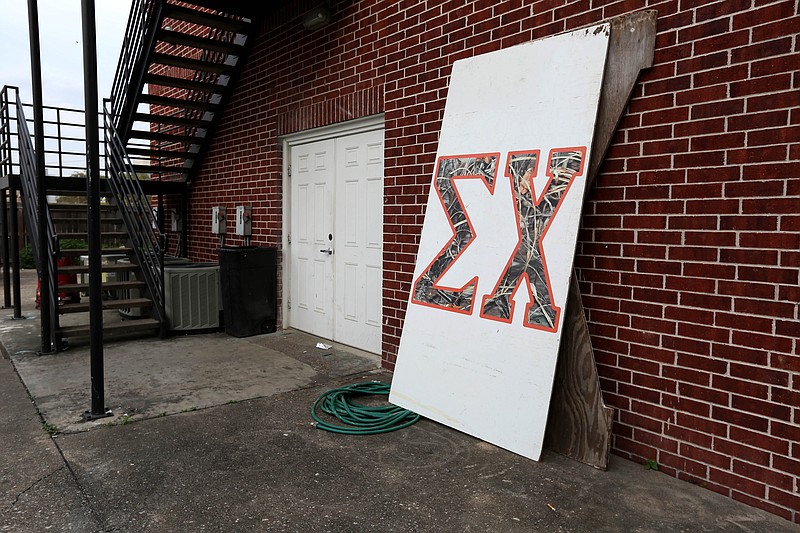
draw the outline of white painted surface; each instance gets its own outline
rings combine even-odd
[[[333,295],[334,266],[332,256],[319,250],[328,249],[330,242],[327,235],[333,232],[334,214],[334,203],[335,144],[332,139],[298,146],[292,149],[291,206],[292,241],[289,247],[291,275],[290,298],[291,306],[289,318],[292,326],[325,338],[332,338],[334,329]]]
[[[335,282],[335,325],[334,340],[352,346],[375,353],[381,352],[382,273],[383,213],[383,130],[347,136],[336,140],[336,251],[334,255],[336,277]]]
[[[608,41],[609,26],[601,25],[456,62],[453,67],[437,157],[437,167],[445,157],[466,154],[497,154],[497,169],[494,193],[481,178],[460,177],[453,182],[474,230],[474,238],[438,281],[437,287],[462,288],[477,277],[472,310],[459,312],[414,301],[414,290],[408,306],[390,396],[391,402],[532,459],[540,457],[561,331],[560,318],[554,330],[522,326],[529,297],[521,284],[512,296],[516,304],[508,322],[481,317],[481,300],[492,293],[516,249],[520,235],[511,180],[505,175],[509,152],[540,150],[537,173],[532,182],[537,197],[547,188],[548,153],[554,148],[585,147],[584,169],[588,164]],[[575,175],[542,241],[554,308],[564,308],[573,260],[584,190],[584,175]],[[414,276],[415,283],[453,238],[454,231],[436,188],[435,169]]]
[[[383,192],[383,129],[374,130],[294,145],[291,149],[291,239],[289,261],[291,272],[289,277],[290,297],[289,322],[292,327],[377,354],[381,348]]]

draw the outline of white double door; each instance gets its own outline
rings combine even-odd
[[[291,326],[313,334],[374,353],[381,352],[383,206],[383,129],[291,146],[290,175],[289,290],[288,313]]]

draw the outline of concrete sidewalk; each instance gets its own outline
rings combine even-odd
[[[798,532],[800,527],[769,514],[614,456],[606,473],[548,452],[535,463],[425,419],[403,431],[367,437],[341,436],[314,429],[309,412],[313,401],[324,391],[350,382],[391,379],[374,357],[336,346],[329,350],[316,349],[316,337],[293,331],[242,339],[215,334],[121,342],[106,345],[106,398],[115,418],[85,424],[79,414],[89,406],[88,347],[75,347],[59,355],[37,356],[38,320],[0,321],[0,339],[10,359],[0,359],[0,531],[325,531],[348,532],[371,531],[519,531],[523,532],[674,531]],[[41,416],[61,433],[52,439],[44,430]]]

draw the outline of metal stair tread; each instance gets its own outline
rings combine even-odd
[[[156,95],[144,94],[139,97],[139,102],[154,105],[159,105],[167,107],[173,107],[183,109],[192,109],[205,111],[217,109],[219,105],[205,102],[197,102],[176,98],[162,96]]]
[[[134,121],[137,122],[168,124],[184,126],[190,126],[202,128],[207,128],[211,123],[211,121],[199,119],[192,119],[179,116],[173,116],[157,114],[139,113],[134,114]]]
[[[128,281],[107,281],[102,283],[102,290],[116,290],[139,289],[146,287],[146,282],[135,280],[130,280]],[[82,291],[86,291],[90,288],[88,283],[77,283],[73,284],[61,284],[58,286],[59,292]]]
[[[138,172],[150,173],[167,174],[188,174],[190,168],[173,166],[143,165],[133,165],[134,170]]]
[[[234,54],[243,47],[236,43],[217,40],[207,38],[161,28],[158,33],[158,40],[169,44],[180,45],[196,48]]]
[[[88,208],[88,204],[84,203],[49,203],[48,206],[51,211],[58,211],[81,212],[85,213]],[[100,207],[101,211],[116,211],[117,207],[109,204],[101,204]],[[83,193],[85,196],[85,191]]]
[[[164,3],[164,17],[189,22],[210,27],[245,33],[243,30],[249,29],[253,25],[249,22],[228,18],[215,14],[202,12],[195,9],[174,4]]]
[[[183,143],[198,144],[204,140],[202,137],[179,134],[175,134],[137,130],[131,130],[129,137],[136,139],[142,139],[158,141],[164,141],[170,143]]]
[[[63,196],[81,196],[85,198],[86,194],[86,178],[82,177],[74,177],[46,176],[46,182],[48,195]],[[108,181],[104,175],[101,175],[99,181],[102,195],[109,192]]]
[[[153,63],[170,66],[174,66],[187,69],[220,74],[226,73],[235,68],[235,65],[231,65],[222,63],[218,63],[169,54],[157,53],[153,53],[150,58]]]
[[[131,263],[126,264],[114,263],[107,264],[101,264],[101,272],[127,272],[136,271],[139,269],[139,265]],[[69,265],[67,266],[59,266],[58,269],[59,273],[66,274],[84,274],[89,273],[89,265]]]
[[[66,232],[64,233],[59,233],[58,236],[59,239],[82,239],[86,240],[87,232]],[[129,235],[125,232],[122,231],[118,232],[101,232],[101,238],[125,238]]]
[[[51,218],[54,223],[72,223],[79,222],[88,223],[87,218],[69,217],[53,215]],[[100,221],[101,223],[112,224],[122,224],[124,220],[120,217],[102,217],[101,215]]]
[[[103,324],[103,334],[125,333],[155,330],[161,327],[161,323],[157,320],[146,318]],[[88,325],[66,326],[60,328],[60,333],[66,337],[88,337],[90,333],[90,326]]]
[[[111,248],[101,248],[101,255],[128,255],[133,253],[133,249],[129,247],[115,247]],[[58,254],[63,256],[70,255],[74,256],[77,255],[88,255],[89,251],[88,248],[72,248],[68,249],[60,249]]]
[[[145,298],[130,298],[127,299],[104,300],[102,303],[102,309],[107,310],[127,308],[140,308],[151,307],[153,304],[152,300]],[[64,314],[86,312],[90,310],[90,301],[70,304],[62,304],[58,306],[59,313]]]
[[[156,158],[192,159],[198,155],[192,152],[163,150],[158,150],[147,148],[139,148],[129,147],[125,149],[129,155],[135,155]],[[152,166],[150,165],[140,165],[134,164],[134,169],[138,166]]]
[[[159,85],[167,87],[180,88],[191,90],[200,91],[208,93],[215,93],[220,91],[226,86],[213,82],[209,82],[203,81],[151,73],[145,74],[145,81],[149,84]]]

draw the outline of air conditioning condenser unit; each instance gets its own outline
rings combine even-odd
[[[168,266],[164,267],[165,309],[170,331],[189,331],[218,329],[222,326],[221,322],[222,302],[219,267],[218,263],[193,263],[184,265]]]

